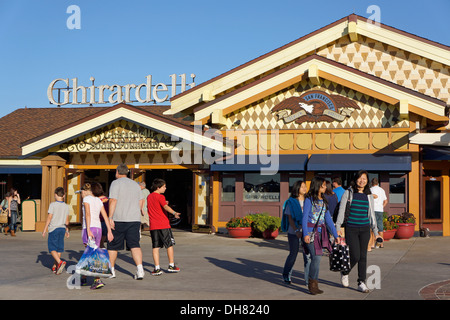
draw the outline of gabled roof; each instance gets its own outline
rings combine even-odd
[[[428,96],[415,91],[358,70],[318,55],[310,55],[304,59],[233,91],[207,103],[199,106],[194,109],[195,120],[200,120],[204,123],[208,121],[213,112],[220,112],[220,116],[224,116],[238,109],[270,95],[293,84],[301,81],[303,77],[309,77],[316,81],[321,77],[355,90],[369,95],[393,105],[405,103],[404,109],[399,112],[404,115],[410,111],[427,117],[434,120],[449,120],[445,115],[445,102]]]
[[[171,109],[164,114],[174,114],[201,103],[211,101],[217,95],[279,67],[334,41],[348,35],[354,42],[359,35],[368,37],[406,51],[411,52],[450,67],[450,47],[417,36],[382,24],[375,26],[366,18],[352,14],[268,53],[250,61],[178,95],[171,99]]]
[[[5,126],[1,125],[0,134],[7,138],[0,141],[0,158],[7,158],[28,157],[55,146],[119,120],[124,119],[165,134],[178,137],[204,145],[217,150],[226,151],[222,144],[216,141],[199,135],[190,124],[191,119],[177,118],[173,116],[168,117],[162,114],[169,107],[161,106],[153,106],[137,107],[121,103],[112,107],[57,108],[41,108],[19,109],[1,119]]]

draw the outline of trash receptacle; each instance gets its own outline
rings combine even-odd
[[[35,231],[36,225],[37,211],[38,213],[40,202],[40,200],[36,199],[37,200],[29,199],[31,200],[26,200],[22,202],[22,221],[21,226],[22,226],[21,230],[24,231]]]

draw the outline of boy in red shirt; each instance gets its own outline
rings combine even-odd
[[[176,212],[171,208],[169,207],[163,194],[166,190],[166,184],[164,180],[158,178],[153,181],[151,189],[152,192],[147,196],[147,208],[149,217],[150,229],[150,233],[152,240],[152,252],[155,268],[151,275],[161,275],[162,273],[159,263],[159,249],[165,247],[167,251],[169,262],[168,272],[179,272],[180,270],[174,263],[174,254],[173,245],[175,244],[169,220],[167,216],[166,211],[172,214],[178,219],[181,214]]]

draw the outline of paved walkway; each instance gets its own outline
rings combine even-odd
[[[48,300],[55,299],[91,299],[108,300],[112,299],[179,300],[319,300],[323,299],[336,300],[399,300],[450,299],[450,237],[413,238],[406,240],[392,240],[385,243],[385,249],[377,249],[369,253],[368,264],[368,285],[374,287],[380,278],[379,287],[366,294],[356,291],[356,270],[350,274],[350,288],[341,288],[339,274],[329,271],[327,257],[322,258],[320,277],[320,287],[325,293],[315,296],[310,295],[304,285],[302,257],[298,256],[291,286],[284,284],[281,278],[282,267],[288,253],[287,238],[284,233],[274,240],[252,239],[233,239],[221,234],[212,235],[175,230],[175,259],[182,272],[175,274],[165,273],[158,277],[149,275],[154,268],[151,253],[151,241],[147,232],[143,232],[141,243],[144,259],[145,278],[141,281],[134,280],[135,267],[129,251],[120,252],[116,267],[117,279],[106,279],[104,289],[92,290],[87,287],[76,288],[76,283],[72,277],[73,269],[83,252],[81,241],[81,231],[75,230],[66,242],[63,257],[67,262],[68,271],[58,276],[51,273],[52,258],[47,251],[47,242],[40,233],[19,231],[16,238],[0,235],[0,299]],[[164,270],[168,263],[165,250],[161,250],[161,264]]]

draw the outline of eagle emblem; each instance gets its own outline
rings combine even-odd
[[[272,113],[278,117],[278,120],[283,120],[286,124],[294,121],[299,124],[303,122],[315,122],[326,121],[324,122],[342,121],[351,115],[354,110],[360,110],[360,108],[356,102],[348,98],[338,95],[331,95],[319,90],[314,90],[305,93],[298,97],[291,97],[281,102],[272,109]]]

